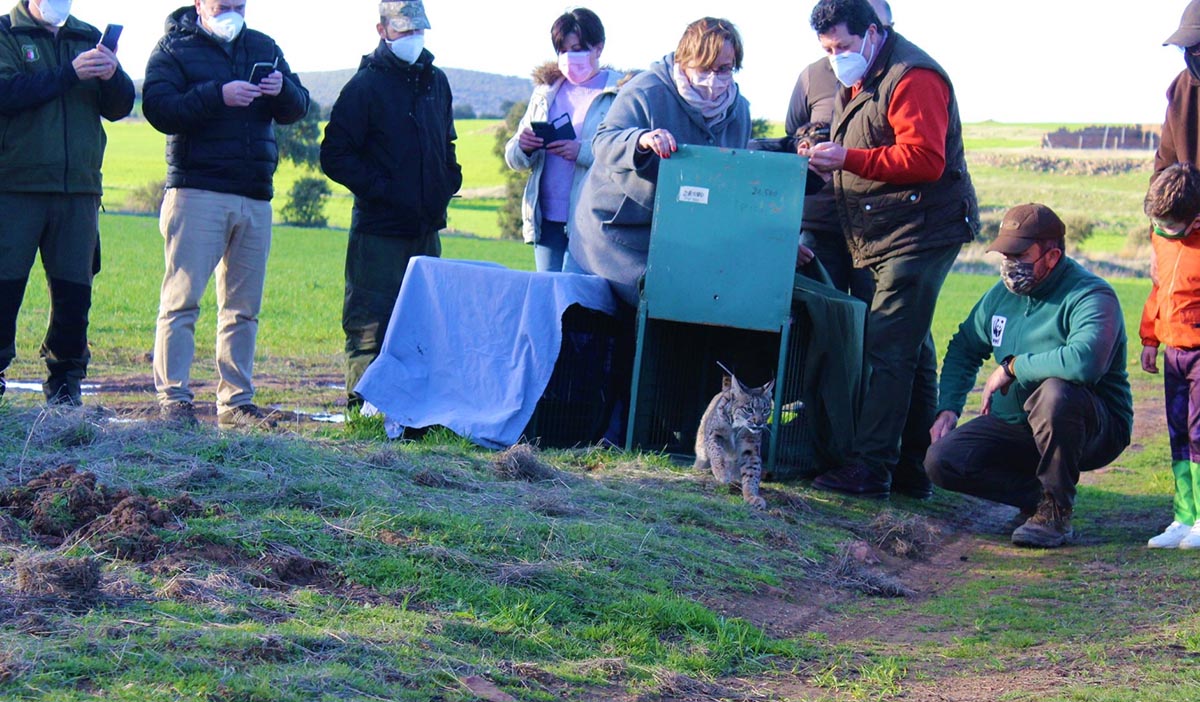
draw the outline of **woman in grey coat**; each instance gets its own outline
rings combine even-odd
[[[606,278],[620,299],[632,307],[638,304],[638,282],[645,271],[660,158],[670,158],[680,144],[741,148],[747,147],[752,132],[749,104],[740,94],[732,74],[742,66],[743,46],[736,28],[728,20],[706,17],[689,24],[675,50],[623,86],[592,142],[594,161],[582,189],[573,217],[569,249],[572,267]]]

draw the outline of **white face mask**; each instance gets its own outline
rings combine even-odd
[[[70,14],[72,5],[72,0],[39,0],[37,6],[44,22],[53,26],[62,27],[66,22]]]
[[[560,53],[558,59],[558,67],[567,80],[575,85],[582,84],[597,74],[597,60],[592,50],[585,51]]]
[[[221,41],[227,43],[233,41],[244,27],[244,17],[239,13],[230,11],[220,14],[207,20],[204,25],[212,35]]]
[[[863,54],[868,44],[868,38],[864,36],[863,44],[859,52],[847,52],[830,55],[828,59],[837,78],[842,85],[849,88],[861,80],[867,71],[869,63]]]
[[[394,55],[401,60],[408,63],[415,63],[421,54],[424,47],[424,38],[422,33],[417,33],[386,42]]]
[[[733,82],[733,73],[720,73],[713,71],[699,71],[691,72],[684,70],[689,82],[702,99],[713,102],[720,100],[729,89]]]

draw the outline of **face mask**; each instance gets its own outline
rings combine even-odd
[[[721,99],[728,91],[733,82],[733,73],[720,73],[713,71],[699,71],[692,73],[685,72],[689,82],[702,99],[715,102]]]
[[[864,37],[860,52],[847,52],[830,55],[829,59],[832,69],[840,83],[848,89],[862,79],[868,69],[869,63],[863,54],[868,43],[867,37]]]
[[[1193,219],[1191,222],[1185,223],[1179,227],[1180,223],[1169,223],[1161,220],[1152,220],[1153,232],[1157,235],[1167,239],[1183,239],[1193,232],[1196,225],[1197,219]],[[1174,228],[1168,225],[1175,224]]]
[[[60,27],[65,24],[70,14],[72,4],[72,0],[41,0],[36,4],[44,22],[50,25]]]
[[[1184,50],[1185,63],[1189,72],[1196,80],[1200,81],[1200,56],[1193,55],[1188,51]]]
[[[597,72],[597,61],[591,50],[575,52],[561,52],[558,57],[558,68],[570,83],[577,85],[582,84],[594,76]]]
[[[223,42],[231,42],[236,38],[244,26],[244,17],[239,13],[230,11],[220,14],[207,20],[206,27],[213,36]]]
[[[1016,295],[1027,295],[1038,283],[1035,271],[1036,263],[1042,259],[1040,257],[1033,262],[1025,262],[1006,258],[1001,265],[1001,278],[1007,288]]]
[[[419,57],[424,47],[424,43],[423,34],[418,33],[403,37],[387,42],[394,55],[402,61],[409,63],[415,63]]]

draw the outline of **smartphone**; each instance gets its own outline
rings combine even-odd
[[[123,25],[115,24],[108,24],[105,29],[100,40],[100,44],[106,47],[111,51],[115,53],[117,51],[118,41],[123,29]]]
[[[277,59],[273,62],[258,62],[253,65],[248,81],[253,84],[257,85],[266,77],[275,71],[277,66]]]

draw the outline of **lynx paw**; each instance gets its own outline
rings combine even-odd
[[[751,496],[744,496],[744,500],[752,507],[756,509],[762,510],[766,508],[766,502],[764,498],[757,495]]]

